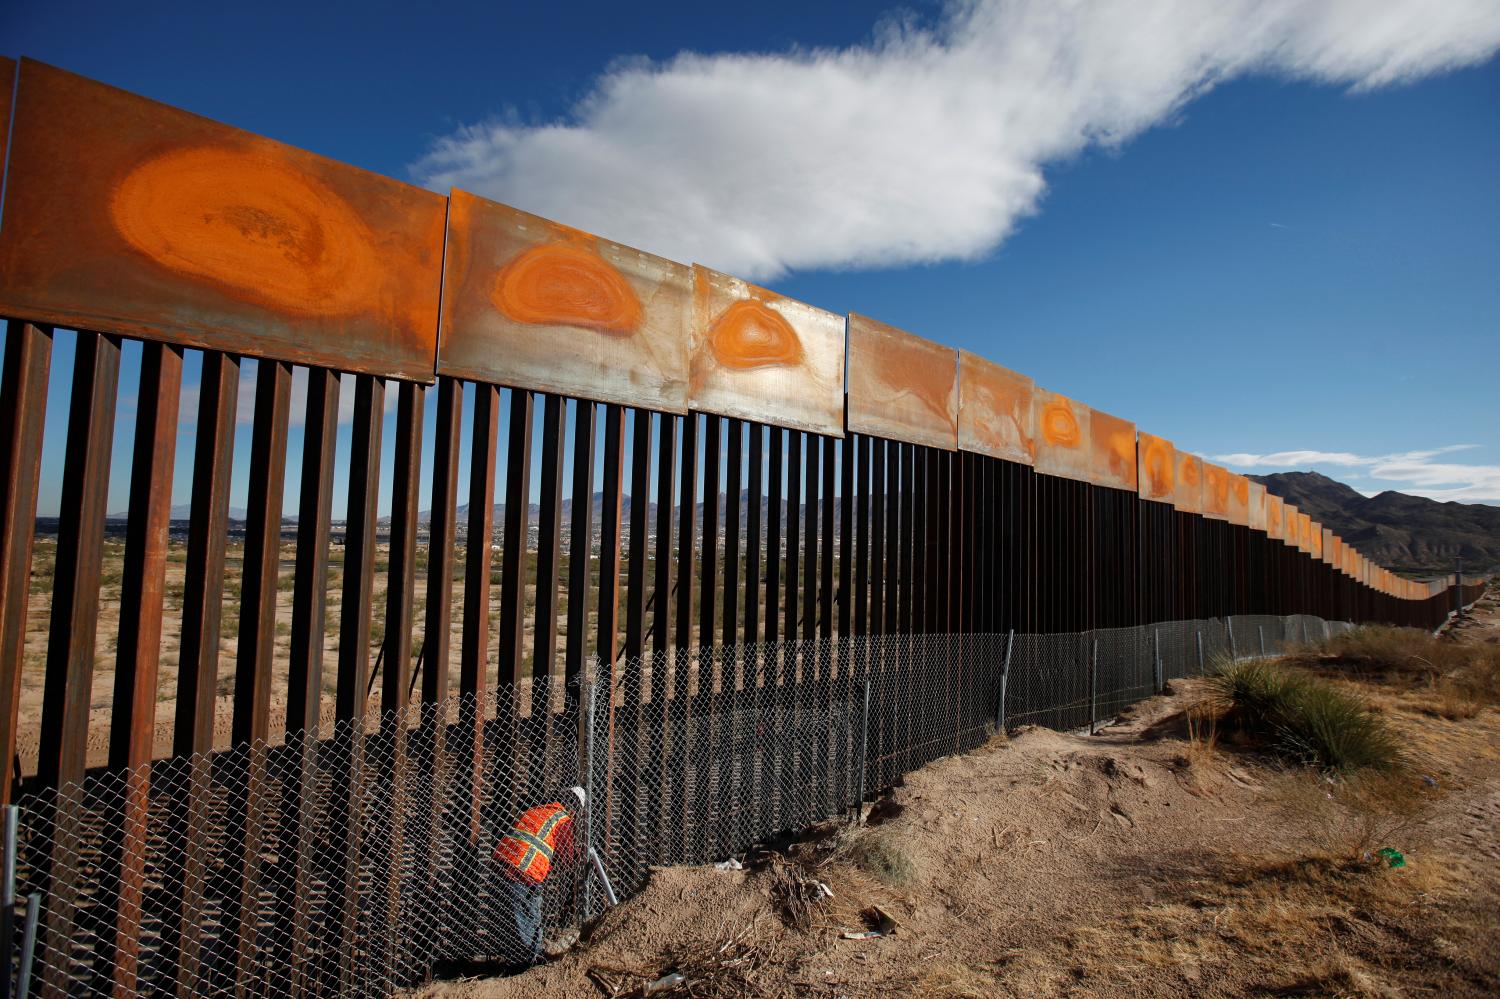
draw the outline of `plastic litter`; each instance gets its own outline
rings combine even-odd
[[[1377,851],[1376,855],[1384,859],[1387,863],[1388,868],[1392,869],[1406,867],[1406,861],[1403,854],[1399,851],[1390,847],[1386,847]]]
[[[668,990],[687,981],[683,974],[674,972],[646,985],[641,988],[642,995],[651,995]]]
[[[718,862],[714,865],[716,869],[721,871],[732,870],[742,870],[743,866],[739,859],[731,858],[722,862]]]
[[[860,913],[869,928],[861,931],[846,930],[841,933],[842,939],[857,940],[876,939],[894,933],[898,925],[895,919],[888,911],[877,905],[872,905]]]

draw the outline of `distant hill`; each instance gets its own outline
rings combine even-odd
[[[1451,572],[1457,557],[1462,556],[1466,571],[1493,572],[1500,569],[1500,506],[1435,501],[1389,490],[1368,498],[1345,484],[1315,472],[1286,472],[1252,478],[1318,520],[1379,564],[1398,572]]]

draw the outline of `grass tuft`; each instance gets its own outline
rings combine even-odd
[[[1208,680],[1225,707],[1225,720],[1253,738],[1259,739],[1281,754],[1301,764],[1332,772],[1347,773],[1362,769],[1391,770],[1401,763],[1400,743],[1388,726],[1362,700],[1312,675],[1261,659],[1237,663],[1219,663]]]

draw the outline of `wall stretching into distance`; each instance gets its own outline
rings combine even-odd
[[[999,365],[853,313],[840,317],[700,266],[674,262],[460,191],[441,196],[234,129],[30,60],[0,60],[0,114],[12,114],[0,235],[0,316],[6,317],[0,430],[0,804],[26,786],[58,794],[101,767],[122,781],[121,829],[146,830],[154,793],[139,778],[168,741],[173,762],[210,758],[227,689],[231,753],[349,725],[419,702],[427,735],[449,745],[473,843],[486,813],[475,776],[487,762],[485,724],[440,736],[450,697],[559,678],[574,689],[593,658],[602,681],[638,676],[645,658],[720,646],[777,649],[808,638],[1092,632],[1164,622],[1295,614],[1433,628],[1480,589],[1471,580],[1400,580],[1261,486]],[[181,885],[202,881],[210,807],[237,819],[222,844],[234,863],[221,923],[246,961],[257,947],[261,819],[273,806],[303,834],[309,827],[243,763],[216,792],[206,772],[170,802],[163,848]],[[54,326],[78,330],[66,403],[66,445],[44,655],[42,717],[19,738],[38,490]],[[101,627],[107,504],[125,338],[140,356],[125,531],[109,719],[91,717]],[[125,834],[89,876],[107,887],[108,952],[91,964],[117,994],[135,994],[138,940],[147,837]],[[818,688],[870,668],[841,640],[827,661],[782,669],[775,654],[745,653],[715,682]],[[165,602],[179,418],[193,447],[181,600]],[[704,691],[677,665],[672,687],[603,704],[609,718],[679,722]],[[246,508],[229,547],[241,359],[256,359]],[[195,980],[207,914],[180,898],[170,934],[184,981]],[[298,901],[313,892],[311,846],[293,837],[275,847]],[[60,826],[48,876],[65,887],[82,877]],[[292,911],[285,968],[299,969],[312,944]],[[349,910],[327,952],[352,956],[359,914]],[[175,675],[160,671],[167,618],[181,628]],[[44,948],[64,947],[71,911],[47,914]],[[182,392],[185,351],[202,352],[196,396]],[[340,429],[341,375],[353,376],[352,426]],[[347,507],[333,508],[337,456],[347,461]],[[238,607],[222,615],[227,579],[238,565]],[[357,871],[361,845],[344,829],[346,872]],[[394,441],[383,441],[387,391],[395,395]],[[282,510],[287,475],[299,476],[297,509]],[[285,548],[294,548],[290,597],[281,588]]]

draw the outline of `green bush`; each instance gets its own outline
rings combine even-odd
[[[1278,752],[1304,765],[1345,773],[1361,769],[1390,770],[1401,763],[1400,743],[1385,723],[1359,699],[1321,679],[1269,662],[1259,660],[1217,665],[1209,680],[1225,703],[1227,720],[1255,739],[1259,739]]]

